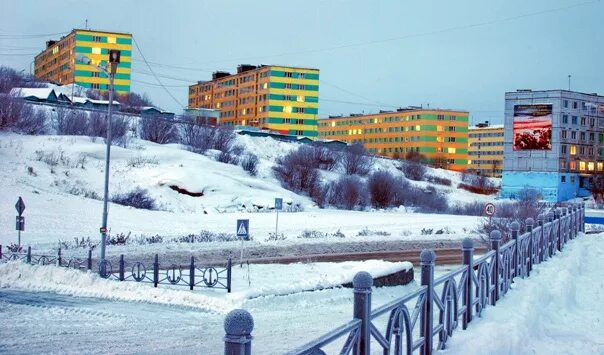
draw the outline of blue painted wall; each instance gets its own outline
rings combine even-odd
[[[517,198],[520,191],[528,187],[539,191],[545,201],[556,202],[568,200],[577,197],[579,193],[579,178],[578,174],[551,172],[518,172],[504,171],[503,174],[501,196],[504,198]],[[565,176],[565,182],[562,182],[562,176]]]

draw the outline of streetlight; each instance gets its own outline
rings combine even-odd
[[[88,65],[92,64],[107,75],[109,79],[109,98],[107,128],[105,173],[102,224],[100,228],[101,238],[101,253],[100,272],[101,276],[106,276],[106,261],[105,257],[107,230],[108,208],[109,166],[110,168],[110,157],[112,117],[113,94],[114,88],[114,78],[120,59],[120,50],[109,50],[109,62],[110,66],[109,70],[105,67],[93,63],[91,59],[86,56],[80,55],[77,58],[78,61]]]

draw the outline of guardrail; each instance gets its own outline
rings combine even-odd
[[[155,254],[152,267],[148,270],[144,263],[139,261],[127,264],[123,253],[115,263],[117,267],[113,270],[113,265],[109,259],[96,263],[101,277],[108,279],[120,281],[132,281],[144,283],[151,283],[155,288],[159,285],[166,285],[185,286],[192,290],[196,287],[223,289],[230,293],[232,284],[232,262],[230,258],[226,261],[226,267],[203,266],[196,263],[195,259],[192,255],[189,263],[185,265],[170,263],[164,267],[159,261],[159,255]],[[41,265],[52,265],[84,271],[93,269],[92,249],[88,251],[87,257],[65,257],[59,247],[57,255],[41,255],[33,254],[30,246],[26,252],[13,252],[3,253],[2,245],[0,245],[0,262],[6,262],[19,260],[28,264]]]
[[[421,276],[420,287],[413,292],[373,310],[371,299],[373,279],[368,272],[358,272],[353,279],[353,320],[328,332],[320,337],[287,353],[289,355],[312,355],[327,354],[327,351],[343,354],[367,355],[377,351],[384,354],[414,354],[430,355],[434,350],[445,349],[448,340],[459,325],[465,330],[476,316],[480,317],[486,307],[495,305],[509,290],[516,277],[528,278],[535,265],[547,260],[556,253],[562,251],[568,241],[577,237],[579,232],[584,232],[585,208],[581,205],[574,205],[567,208],[558,208],[547,214],[538,216],[537,226],[531,218],[526,220],[526,231],[520,235],[520,226],[518,222],[511,223],[511,240],[501,246],[502,235],[498,230],[490,233],[490,251],[478,258],[474,259],[474,241],[468,238],[462,241],[463,265],[436,279],[434,273],[436,254],[431,250],[423,250],[420,255]],[[250,313],[240,308],[230,312],[225,319],[225,354],[251,354],[253,319]]]

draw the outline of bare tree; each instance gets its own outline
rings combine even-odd
[[[55,125],[55,130],[58,135],[88,135],[89,129],[87,119],[87,113],[84,111],[76,110],[71,108],[57,107],[55,111],[56,112]]]
[[[347,175],[357,175],[364,176],[368,174],[371,168],[372,163],[372,159],[362,144],[356,143],[349,146],[344,150],[341,161],[341,164],[344,170]]]
[[[150,117],[141,117],[139,124],[139,133],[141,139],[148,140],[156,143],[163,144],[174,142],[177,138],[176,129],[174,122],[166,119],[162,119],[161,117],[152,116]]]
[[[426,173],[426,169],[422,162],[426,161],[424,156],[417,152],[410,152],[406,154],[401,170],[408,179],[419,181],[423,181]]]
[[[19,120],[22,114],[24,108],[24,104],[22,100],[15,98],[5,94],[0,94],[0,130],[6,130],[14,128]]]
[[[351,210],[355,209],[357,206],[364,207],[366,200],[366,190],[363,181],[357,176],[347,176],[345,175],[340,177],[340,179],[330,185],[329,194],[329,202],[336,207]]]
[[[21,132],[25,134],[32,135],[36,135],[45,133],[46,131],[48,120],[48,116],[45,110],[41,108],[36,109],[31,106],[25,105],[22,110],[18,121],[16,124],[16,128]]]
[[[391,206],[392,202],[393,202],[399,181],[389,172],[380,170],[372,173],[369,177],[367,183],[370,197],[372,205],[377,208],[385,208]]]

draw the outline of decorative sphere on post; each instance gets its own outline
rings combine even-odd
[[[500,241],[502,237],[501,232],[498,230],[494,230],[490,232],[490,240],[493,241]]]
[[[249,312],[245,310],[241,309],[235,309],[228,313],[224,321],[224,329],[227,335],[240,336],[246,335],[250,335],[254,327],[254,323],[253,318]]]
[[[464,238],[462,241],[462,248],[465,250],[473,249],[474,247],[474,243],[473,239],[469,238]]]
[[[513,221],[510,225],[510,229],[513,231],[519,231],[520,229],[520,225],[517,221]]]
[[[432,250],[428,249],[424,249],[420,254],[420,260],[421,264],[427,264],[434,263],[436,256],[436,255]]]
[[[355,289],[370,289],[373,285],[373,278],[370,273],[363,271],[359,271],[354,277],[352,282],[354,290]]]

